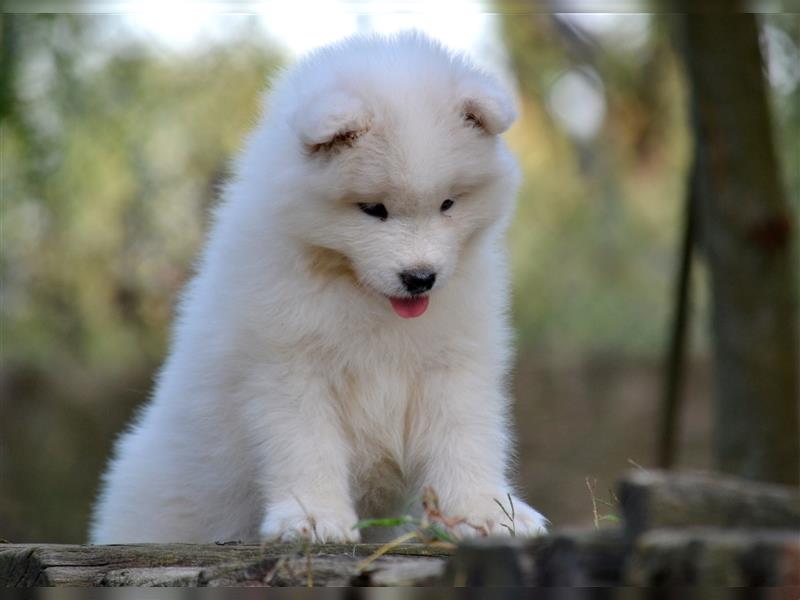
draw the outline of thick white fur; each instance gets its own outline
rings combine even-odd
[[[275,82],[262,118],[237,161],[196,276],[185,292],[168,359],[161,372],[153,399],[118,442],[95,513],[91,537],[93,543],[286,539],[309,534],[321,541],[357,540],[356,519],[396,514],[427,485],[435,488],[443,512],[504,535],[506,520],[495,501],[514,493],[506,474],[510,453],[506,380],[510,356],[507,271],[503,241],[519,179],[515,162],[498,135],[514,120],[513,102],[497,82],[418,33],[391,37],[356,37],[314,53]],[[401,319],[392,309],[387,296],[403,296],[398,271],[424,264],[438,272],[427,313],[415,319]],[[516,535],[543,533],[545,518],[516,498]],[[384,202],[390,215],[384,222],[358,210],[357,202]],[[446,214],[439,209],[446,198],[456,199]],[[472,526],[460,525],[461,534],[476,534]]]

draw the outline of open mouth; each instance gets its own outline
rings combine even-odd
[[[429,296],[416,296],[408,298],[389,297],[390,302],[397,315],[403,318],[415,318],[420,316],[428,309],[429,300]]]

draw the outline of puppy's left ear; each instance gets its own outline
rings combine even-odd
[[[295,115],[293,123],[301,141],[310,152],[328,151],[335,147],[352,145],[354,141],[369,129],[371,118],[362,101],[353,95],[338,91],[319,98],[299,110]]]
[[[507,130],[517,117],[512,96],[496,81],[490,77],[482,74],[472,78],[464,83],[461,88],[462,103],[460,108],[462,117],[466,125],[480,129],[491,135],[498,135]]]

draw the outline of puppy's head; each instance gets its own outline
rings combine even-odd
[[[335,277],[346,273],[403,318],[423,315],[438,290],[468,264],[471,251],[503,228],[511,213],[518,179],[516,164],[499,136],[515,119],[512,100],[496,81],[424,37],[415,34],[390,38],[358,38],[313,56],[293,77],[296,106],[286,119],[294,136],[297,184],[313,204],[301,208],[290,202],[286,208],[293,228],[319,264],[321,254],[340,268],[324,272]]]

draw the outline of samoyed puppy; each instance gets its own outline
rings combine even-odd
[[[453,518],[456,535],[508,534],[508,521],[498,504],[513,499],[516,535],[544,533],[547,520],[517,497],[507,475],[511,455],[507,379],[511,350],[507,312],[509,295],[504,240],[519,181],[518,166],[499,136],[515,119],[512,99],[496,80],[419,33],[356,37],[316,51],[281,76],[266,99],[263,116],[236,161],[196,275],[183,296],[169,354],[152,399],[118,441],[94,515],[91,537],[93,543],[289,540],[304,536],[319,542],[359,541],[358,518],[398,515],[428,486],[437,493],[440,512]]]

